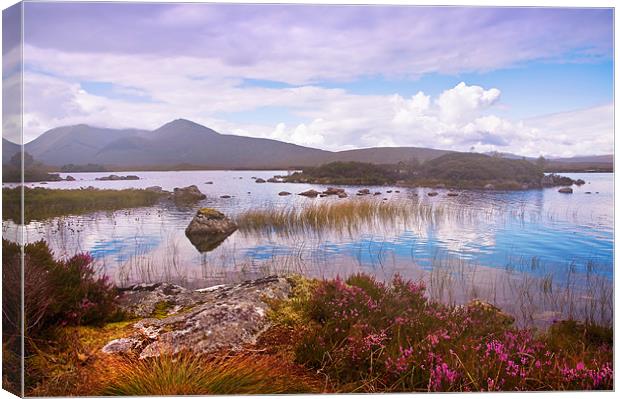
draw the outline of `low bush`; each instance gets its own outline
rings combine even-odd
[[[332,383],[344,391],[386,392],[393,391],[484,391],[613,389],[612,344],[611,329],[589,326],[574,322],[558,324],[545,333],[514,328],[512,319],[493,306],[479,302],[466,306],[449,306],[430,301],[425,296],[424,284],[404,280],[397,276],[389,285],[364,275],[358,275],[345,280],[322,281],[303,306],[296,306],[304,334],[294,345],[296,361],[327,374]]]
[[[79,254],[64,260],[56,260],[44,240],[28,244],[24,248],[24,309],[26,337],[33,338],[43,335],[56,326],[98,324],[117,319],[122,316],[116,304],[117,289],[109,282],[107,277],[98,274],[94,266],[92,257],[87,254]],[[3,270],[10,271],[18,271],[9,275],[20,277],[21,250],[18,244],[3,239]],[[19,326],[19,314],[10,314],[5,322]],[[20,281],[3,281],[5,287],[19,287]],[[19,302],[19,294],[11,300]]]

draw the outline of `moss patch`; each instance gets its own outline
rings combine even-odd
[[[224,214],[212,208],[205,207],[198,210],[198,214],[199,214],[209,219],[221,219],[226,218]]]

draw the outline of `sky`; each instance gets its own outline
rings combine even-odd
[[[223,133],[268,138],[329,150],[341,150],[379,146],[413,146],[468,151],[498,151],[530,156],[567,156],[613,153],[613,13],[612,9],[372,6],[90,3],[30,3],[24,5],[24,142],[29,141],[51,128],[82,123],[105,127],[154,129],[173,119],[186,118]],[[5,48],[5,60],[18,59],[16,49]]]

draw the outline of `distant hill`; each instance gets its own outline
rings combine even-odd
[[[208,168],[279,168],[313,166],[338,160],[377,163],[395,163],[413,159],[426,160],[447,153],[447,151],[419,148],[374,148],[336,152],[326,151],[268,139],[221,134],[209,128],[184,119],[177,119],[151,131],[135,129],[117,129],[99,128],[86,125],[65,126],[49,130],[25,146],[25,151],[31,154],[36,160],[52,166],[96,164],[112,167],[135,167],[193,165]],[[7,156],[13,151],[14,143],[7,142],[4,146]]]
[[[306,147],[274,140],[222,134],[209,128],[185,119],[176,119],[154,130],[98,128],[83,124],[51,129],[25,145],[25,151],[32,155],[38,162],[58,168],[70,164],[77,166],[96,163],[110,169],[128,168],[145,169],[203,168],[230,169],[289,168],[320,165],[336,161],[351,162],[364,162],[378,164],[393,164],[414,160],[425,162],[454,152],[443,150],[413,147],[384,147],[360,149],[335,152]],[[3,139],[3,163],[19,150],[18,145]],[[614,158],[610,155],[602,158],[608,160]],[[596,159],[600,157],[581,157]]]
[[[3,138],[2,141],[2,163],[4,164],[8,163],[11,158],[18,152],[20,151],[20,147],[19,145],[7,140]]]

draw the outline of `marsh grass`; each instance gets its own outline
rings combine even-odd
[[[166,194],[140,189],[126,189],[122,190],[100,189],[78,189],[74,190],[62,189],[30,188],[24,186],[24,222],[28,223],[34,220],[42,220],[60,216],[81,214],[103,210],[112,210],[153,205]],[[20,205],[21,187],[2,188],[3,210],[3,220],[9,219],[20,224]]]
[[[300,207],[286,207],[275,209],[249,210],[237,216],[236,221],[241,231],[252,232],[259,232],[272,231],[285,234],[299,234],[332,230],[354,232],[365,226],[372,226],[379,223],[393,225],[404,222],[416,221],[433,222],[442,215],[445,210],[442,206],[435,206],[417,201],[386,201],[367,199],[353,199],[345,201],[326,201]]]
[[[101,389],[100,395],[126,396],[197,395],[254,394],[272,394],[316,392],[312,381],[301,373],[296,365],[288,364],[279,357],[266,355],[237,355],[218,357],[210,357],[187,353],[185,354],[167,355],[146,359],[114,359],[111,366],[114,370],[114,376]]]

